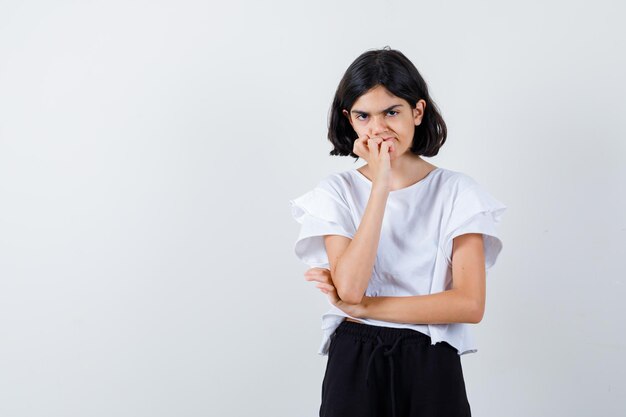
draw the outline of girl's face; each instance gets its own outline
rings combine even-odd
[[[415,127],[421,123],[426,103],[423,99],[418,101],[415,108],[411,108],[410,104],[405,100],[394,95],[383,86],[378,85],[359,97],[349,111],[344,109],[343,114],[348,117],[352,126],[359,138],[366,136],[370,138],[376,137],[393,141],[393,151],[390,151],[390,158],[395,159],[406,152],[412,145]]]

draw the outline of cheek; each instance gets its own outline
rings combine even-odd
[[[415,127],[413,123],[413,122],[412,118],[411,120],[407,120],[397,124],[393,127],[396,129],[396,132],[408,139],[409,139],[413,138]]]
[[[367,129],[366,125],[362,124],[358,124],[356,122],[353,126],[354,131],[356,132],[359,137],[363,136],[364,134],[368,133],[368,129]]]

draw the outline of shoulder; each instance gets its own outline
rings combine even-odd
[[[335,172],[328,175],[318,182],[316,188],[324,191],[336,198],[345,203],[346,197],[353,185],[353,176],[348,169],[345,171]]]
[[[462,218],[480,213],[491,212],[497,217],[506,209],[506,205],[498,199],[482,184],[473,177],[465,173],[451,170],[446,170],[445,176],[447,176],[447,188],[449,192],[445,199],[451,209],[451,211]]]
[[[334,172],[328,175],[321,180],[317,185],[326,188],[332,188],[337,190],[341,190],[345,189],[351,185],[353,177],[349,170]]]
[[[457,196],[467,190],[481,185],[473,177],[465,173],[445,168],[439,167],[439,188],[446,191],[452,196]]]

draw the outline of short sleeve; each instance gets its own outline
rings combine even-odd
[[[448,265],[451,265],[453,239],[458,236],[469,233],[479,233],[483,235],[485,262],[485,269],[489,269],[494,265],[503,245],[497,228],[507,207],[495,198],[479,184],[475,183],[460,193],[455,199],[445,231],[443,248]]]
[[[324,242],[323,235],[341,235],[352,239],[356,231],[349,208],[345,203],[328,191],[318,186],[305,194],[289,201],[291,206],[291,212],[294,219],[301,224],[300,232],[294,247],[294,252],[299,259],[309,266],[330,269],[330,266]]]

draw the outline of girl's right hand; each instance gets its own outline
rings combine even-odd
[[[380,187],[390,190],[391,184],[392,173],[391,169],[389,152],[393,145],[391,141],[385,141],[380,137],[376,136],[371,138],[367,135],[356,138],[353,148],[353,153],[365,160],[368,164],[371,173],[373,186]]]

